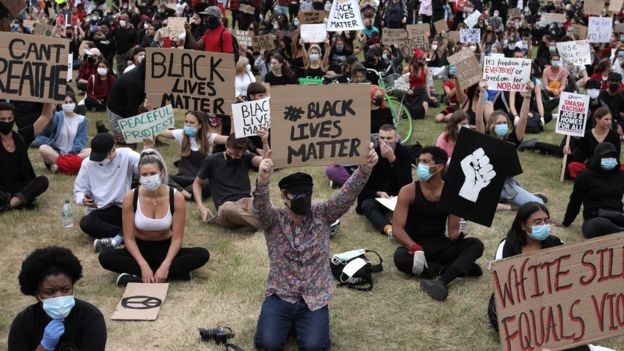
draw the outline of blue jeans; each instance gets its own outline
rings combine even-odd
[[[507,178],[505,181],[504,186],[501,192],[500,200],[509,204],[519,207],[526,203],[531,202],[537,202],[543,205],[543,200],[540,198],[529,192],[520,185],[518,181],[513,178]]]
[[[256,349],[261,350],[282,350],[287,340],[290,330],[294,325],[297,336],[297,342],[300,350],[329,350],[330,346],[329,331],[329,315],[327,306],[315,311],[310,311],[305,302],[301,300],[293,304],[283,300],[276,295],[271,295],[265,299],[261,311],[254,340]]]

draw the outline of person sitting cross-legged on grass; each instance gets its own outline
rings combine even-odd
[[[422,277],[421,288],[435,300],[445,300],[448,295],[448,284],[456,278],[466,276],[478,277],[482,275],[482,271],[476,261],[483,254],[484,244],[478,238],[464,238],[459,231],[460,218],[438,207],[438,204],[444,184],[441,174],[446,167],[448,157],[445,151],[438,147],[429,146],[422,149],[418,165],[417,173],[420,180],[407,185],[400,190],[396,207],[392,220],[394,237],[401,246],[396,249],[393,262],[400,271]],[[445,234],[445,227],[448,227],[448,238]]]
[[[203,248],[182,248],[186,211],[186,203],[182,194],[167,184],[167,170],[162,156],[155,149],[146,149],[142,151],[139,163],[140,185],[125,194],[123,204],[124,248],[102,251],[98,258],[103,268],[119,273],[116,285],[123,286],[129,282],[160,283],[173,279],[189,280],[191,271],[205,265],[209,258],[209,252]]]
[[[138,174],[137,166],[140,154],[128,148],[115,148],[115,138],[109,133],[98,133],[91,142],[91,153],[88,160],[83,161],[75,181],[73,190],[75,203],[88,207],[88,213],[80,219],[80,229],[90,236],[96,238],[94,242],[94,250],[98,252],[105,248],[111,248],[123,244],[122,227],[122,205],[124,194],[130,189],[133,176]]]
[[[273,163],[270,157],[271,151],[267,151],[260,165],[254,196],[253,210],[264,233],[268,249],[270,269],[268,279],[265,285],[265,298],[258,321],[254,343],[258,350],[282,350],[292,327],[296,330],[299,348],[303,350],[330,350],[328,302],[332,295],[333,288],[329,252],[330,224],[347,212],[364,186],[378,158],[371,144],[367,162],[359,167],[339,191],[327,200],[316,204],[311,203],[313,186],[312,177],[304,173],[296,173],[285,177],[279,183],[281,198],[286,208],[274,208],[271,204],[269,194],[269,182],[273,169]]]
[[[77,257],[67,248],[53,246],[35,250],[24,260],[18,278],[21,292],[36,298],[37,302],[27,307],[14,318],[10,329],[8,339],[8,350],[89,350],[96,351],[105,350],[107,335],[106,325],[102,313],[93,305],[85,301],[74,298],[74,285],[82,276],[82,267]]]

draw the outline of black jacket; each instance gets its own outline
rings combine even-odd
[[[134,116],[139,114],[139,107],[144,102],[145,96],[145,64],[146,60],[143,60],[141,64],[133,69],[119,76],[112,86],[107,102],[107,106],[110,111],[125,118]]]

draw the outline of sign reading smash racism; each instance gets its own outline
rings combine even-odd
[[[364,28],[359,5],[357,0],[334,0],[332,4],[327,23],[327,32],[336,31],[346,31],[361,30]]]
[[[580,137],[584,137],[585,128],[587,121],[587,116],[589,108],[589,95],[584,95],[565,92],[562,92],[560,97],[559,110],[555,132],[561,134]]]
[[[146,48],[146,91],[147,101],[153,106],[163,106],[170,104],[176,109],[199,111],[216,114],[230,114],[234,87],[234,59],[232,54],[227,54],[192,50],[153,48]]]
[[[370,88],[368,84],[352,84],[350,85],[301,86],[296,85],[271,87],[271,126],[273,161],[275,167],[287,167],[338,164],[345,165],[365,163],[369,151],[370,129]]]
[[[12,99],[36,102],[62,102],[65,96],[68,68],[67,60],[69,53],[69,40],[65,39],[43,37],[23,34],[0,32],[0,99]]]
[[[168,106],[146,112],[137,116],[118,120],[118,124],[126,143],[133,143],[142,142],[143,139],[155,136],[160,132],[174,127],[175,119],[171,105],[166,105]]]
[[[237,139],[257,135],[258,130],[262,128],[268,129],[271,127],[270,104],[270,98],[268,97],[263,99],[257,100],[234,104],[232,106],[232,112],[235,135]]]
[[[581,40],[577,41],[557,42],[556,44],[557,48],[557,52],[560,54],[563,61],[574,64],[575,66],[590,65],[592,62],[589,43],[587,40]]]
[[[531,67],[531,59],[522,59],[499,57],[485,57],[483,76],[487,83],[488,89],[502,91],[519,91],[523,90],[525,85],[530,81]]]
[[[620,233],[587,240],[578,244],[561,246],[521,255],[494,262],[492,276],[501,344],[504,351],[554,349],[569,349],[574,346],[624,334],[624,234]]]

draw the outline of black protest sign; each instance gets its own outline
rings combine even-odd
[[[156,108],[171,104],[174,109],[200,111],[222,115],[229,115],[233,98],[235,70],[233,54],[228,54],[191,50],[156,48],[146,48],[146,94],[149,104]]]
[[[514,175],[514,162],[519,162],[515,147],[511,144],[478,132],[473,131],[463,127],[459,134],[449,167],[439,206],[453,214],[465,219],[487,226],[491,225],[505,180]]]
[[[369,151],[370,129],[370,86],[366,84],[351,84],[349,85],[302,86],[295,85],[271,87],[271,111],[272,159],[275,167],[288,167],[339,164],[346,165],[365,163]]]
[[[0,99],[12,99],[36,102],[63,102],[65,95],[68,70],[67,60],[69,52],[69,39],[43,37],[23,34],[0,32]]]

